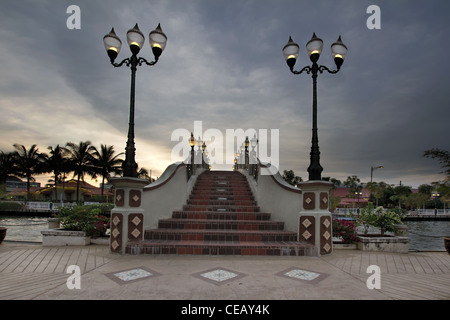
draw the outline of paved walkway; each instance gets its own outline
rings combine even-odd
[[[58,299],[65,300],[91,299],[98,300],[122,299],[189,300],[283,300],[318,299],[370,300],[413,299],[450,300],[450,256],[445,252],[411,252],[407,254],[383,253],[372,253],[355,250],[335,250],[333,254],[321,257],[199,256],[186,256],[164,255],[160,256],[111,254],[107,246],[95,245],[83,247],[44,247],[40,245],[5,242],[0,245],[0,300]],[[66,273],[69,265],[76,265],[81,269],[80,289],[68,289],[67,280],[73,273]],[[366,273],[369,265],[377,265],[380,269],[380,289],[368,289],[366,282],[373,273]],[[145,277],[132,280],[137,274]],[[223,280],[230,275],[234,277],[229,280]],[[222,271],[207,273],[218,269]],[[204,275],[211,275],[210,280]],[[76,280],[69,283],[76,284]]]

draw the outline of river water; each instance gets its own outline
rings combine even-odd
[[[450,221],[406,221],[405,223],[408,227],[408,232],[407,236],[410,237],[410,242],[409,249],[415,251],[445,251],[443,237],[446,236],[450,236]],[[42,238],[41,231],[49,228],[48,227],[47,218],[39,217],[0,217],[0,226],[4,226],[8,228],[5,240],[14,241],[37,242],[42,242]]]
[[[36,242],[42,242],[42,238],[41,231],[49,228],[47,218],[39,217],[10,217],[6,216],[4,217],[0,217],[0,226],[6,227],[8,228],[5,240],[13,241]]]
[[[447,236],[446,237],[450,236],[450,221],[405,221],[405,223],[408,227],[408,232],[407,236],[411,238],[410,239],[409,250],[424,251],[445,251],[443,236]]]

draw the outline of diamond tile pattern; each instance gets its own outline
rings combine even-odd
[[[115,276],[121,280],[124,281],[130,281],[146,277],[152,276],[152,273],[149,272],[145,270],[141,269],[137,268],[139,269],[134,269],[126,271],[115,273],[114,276]]]
[[[295,268],[290,268],[281,272],[277,273],[276,275],[281,277],[286,278],[297,280],[304,281],[311,284],[315,284],[321,281],[326,278],[329,274],[320,273],[308,270],[297,268],[293,267]]]
[[[145,267],[138,267],[138,268],[108,273],[106,276],[115,282],[121,285],[141,280],[143,280],[161,275],[161,274]]]
[[[307,271],[299,269],[292,269],[284,274],[285,276],[302,280],[305,280],[310,281],[315,279],[321,275],[318,273]]]
[[[245,274],[223,268],[219,267],[221,268],[217,268],[205,271],[200,272],[193,275],[194,276],[202,280],[218,285],[220,285],[234,281],[245,276]]]
[[[238,276],[238,274],[228,271],[220,269],[219,269],[201,274],[200,276],[205,277],[205,278],[219,282],[229,280],[237,276]]]

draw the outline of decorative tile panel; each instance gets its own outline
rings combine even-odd
[[[321,192],[320,195],[320,209],[325,210],[327,210],[329,208],[329,204],[328,193],[326,192]]]
[[[123,189],[117,189],[115,195],[115,205],[120,207],[124,206],[124,204],[125,194]]]
[[[140,207],[141,205],[141,191],[139,190],[130,190],[129,197],[129,206],[132,207]]]
[[[138,268],[132,269],[115,272],[105,274],[108,278],[121,285],[130,283],[155,277],[160,275],[159,273],[145,267],[140,267]]]
[[[111,231],[110,248],[112,252],[119,252],[120,254],[122,247],[122,237],[123,219],[123,215],[119,213],[113,213],[111,216]]]
[[[200,279],[213,283],[217,285],[221,285],[225,283],[228,283],[244,276],[246,276],[244,274],[223,268],[215,268],[217,269],[213,269],[194,274],[194,276]]]
[[[292,268],[285,270],[276,274],[278,276],[296,280],[305,281],[309,283],[315,284],[321,281],[326,278],[329,274],[320,273],[302,269],[295,268]]]
[[[303,208],[306,210],[314,210],[315,208],[315,193],[313,192],[305,192],[303,195]]]
[[[143,214],[138,213],[140,214],[129,214],[128,217],[128,239],[132,241],[137,240],[142,240],[143,232]]]
[[[315,218],[312,216],[301,216],[300,218],[299,231],[299,241],[306,242],[313,245],[315,244]]]
[[[332,252],[332,229],[331,218],[328,216],[322,216],[320,219],[320,254],[328,254]]]

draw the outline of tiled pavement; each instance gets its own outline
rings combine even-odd
[[[362,300],[417,299],[450,300],[450,256],[445,252],[411,252],[407,254],[381,253],[371,253],[355,250],[335,250],[331,255],[319,257],[228,256],[126,255],[111,254],[106,246],[93,245],[84,247],[43,247],[39,245],[19,244],[4,242],[0,247],[0,299],[5,300],[53,299],[70,300],[86,299],[101,300],[115,299],[196,300],[276,300],[327,299]],[[370,274],[366,272],[369,265],[378,265],[381,271],[380,278],[381,289],[367,289],[366,282]],[[66,282],[72,274],[66,273],[68,265],[77,265],[81,270],[80,289],[69,289]]]

